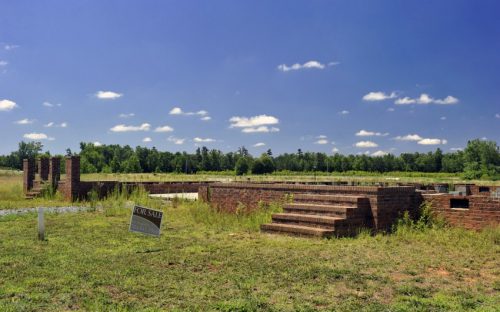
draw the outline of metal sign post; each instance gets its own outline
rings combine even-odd
[[[44,209],[41,207],[39,207],[38,210],[38,239],[42,241],[46,240],[45,239],[45,232],[44,213]]]

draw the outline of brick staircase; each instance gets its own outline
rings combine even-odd
[[[36,181],[36,182],[33,188],[26,193],[25,194],[25,199],[33,199],[41,195],[43,191],[48,185],[49,184],[44,181]]]
[[[294,194],[294,199],[293,203],[285,204],[283,208],[284,213],[277,213],[272,215],[272,223],[261,225],[261,232],[286,234],[304,236],[326,237],[337,236],[346,236],[356,234],[360,228],[370,226],[372,220],[369,200],[367,197],[351,195],[311,194],[305,193],[303,194]]]

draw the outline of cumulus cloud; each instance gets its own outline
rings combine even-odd
[[[332,153],[338,153],[339,151],[339,149],[335,147],[333,148],[332,149]]]
[[[129,126],[122,124],[117,125],[111,128],[110,131],[115,132],[130,132],[145,131],[149,131],[151,126],[149,123],[144,123],[139,126]]]
[[[102,146],[102,143],[98,141],[95,141],[94,143],[93,141],[93,145],[97,147],[100,146]]]
[[[378,144],[374,143],[376,142],[368,141],[360,141],[356,143],[355,146],[359,148],[369,148],[378,147]]]
[[[171,109],[169,113],[171,115],[179,115],[190,116],[194,115],[201,116],[207,116],[208,114],[208,112],[204,110],[202,110],[195,112],[185,112],[179,107],[175,107]]]
[[[146,137],[141,141],[145,143],[152,142],[152,139],[150,137]]]
[[[383,156],[388,155],[388,153],[384,151],[380,150],[377,151],[372,153],[371,156],[379,157]]]
[[[343,110],[338,113],[341,115],[346,115],[350,113],[348,110]]]
[[[417,142],[418,144],[423,145],[434,145],[447,144],[447,140],[443,139],[429,138],[425,138]]]
[[[55,122],[50,122],[46,124],[45,123],[44,127],[57,127],[66,128],[68,124],[65,122],[60,123],[62,124],[55,124]]]
[[[182,145],[184,143],[185,139],[184,138],[180,139],[182,138],[173,137],[175,136],[171,136],[167,138],[167,141],[171,142],[177,145]]]
[[[389,112],[394,112],[395,110],[395,109],[391,107],[386,110]]]
[[[99,91],[94,95],[99,99],[103,99],[108,100],[108,99],[112,100],[117,99],[123,96],[123,94],[111,91]]]
[[[302,64],[296,63],[292,65],[289,66],[285,64],[281,64],[277,67],[279,71],[286,72],[307,69],[320,69],[320,70],[324,69],[328,66],[335,66],[339,64],[339,62],[330,62],[326,65],[314,60],[312,60]]]
[[[266,145],[265,143],[261,142],[254,144],[253,147],[262,147]]]
[[[230,118],[231,125],[230,126],[231,128],[236,127],[244,128],[249,127],[254,127],[264,125],[270,125],[277,124],[280,122],[279,121],[276,117],[263,114],[264,115],[260,115],[248,118],[246,117],[241,117],[235,116]]]
[[[170,132],[174,131],[175,130],[171,127],[167,125],[164,126],[158,127],[153,131],[161,133]]]
[[[56,104],[52,103],[51,103],[47,101],[46,101],[42,103],[43,106],[51,108],[54,107],[60,107],[63,105],[59,103]]]
[[[10,111],[13,109],[18,107],[18,105],[14,102],[10,100],[4,99],[2,100],[0,100],[0,111]]]
[[[54,138],[50,137],[43,133],[28,133],[23,135],[24,138],[32,140],[54,140]]]
[[[210,138],[205,138],[195,137],[193,140],[194,142],[199,143],[207,143],[214,142],[217,140]]]
[[[430,96],[430,95],[423,93],[417,98],[412,98],[408,97],[398,98],[395,102],[395,104],[399,105],[420,104],[431,104],[450,105],[458,103],[459,101],[457,98],[450,95],[446,97],[443,99],[435,99]]]
[[[199,119],[203,121],[208,121],[212,119],[210,116],[205,116]]]
[[[275,127],[260,126],[258,127],[253,127],[243,128],[242,131],[244,133],[262,133],[275,132],[279,132],[280,130],[279,128]]]
[[[371,136],[387,136],[389,133],[374,132],[374,131],[361,130],[354,135],[359,136],[364,136],[362,137]]]
[[[396,98],[397,96],[396,92],[391,92],[390,95],[380,91],[378,92],[369,92],[368,94],[364,95],[362,99],[365,101],[382,101],[384,100]]]
[[[316,144],[323,145],[328,144],[328,140],[326,139],[320,139],[314,142],[314,144]]]
[[[15,124],[22,125],[31,124],[35,121],[34,120],[25,118],[26,119],[22,119],[15,122]]]
[[[395,137],[395,140],[402,141],[419,141],[423,139],[422,137],[417,134],[410,134],[403,136],[399,136]]]
[[[8,65],[8,62],[3,60],[0,60],[0,67],[4,67]]]
[[[439,120],[445,120],[448,118],[444,116],[443,116],[439,118],[441,119]]]
[[[120,115],[119,113],[119,118],[130,118],[135,116],[135,113],[121,113]]]
[[[456,148],[458,147],[454,147],[449,149],[452,151],[463,151],[464,148],[459,148],[461,147]]]

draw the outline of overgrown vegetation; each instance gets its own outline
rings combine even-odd
[[[148,198],[142,190],[129,195],[116,192],[97,206],[96,212],[47,215],[47,242],[36,242],[36,215],[0,217],[0,311],[50,311],[73,310],[112,311],[208,310],[221,311],[310,311],[319,310],[342,311],[494,311],[500,305],[498,276],[500,244],[499,228],[477,232],[431,225],[425,220],[400,225],[394,234],[373,236],[365,233],[357,237],[323,240],[263,234],[255,230],[255,224],[279,207],[263,208],[255,214],[223,215],[202,204],[180,202],[175,207]],[[127,231],[132,203],[147,205],[165,211],[162,237],[154,238]]]

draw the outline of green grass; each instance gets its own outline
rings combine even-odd
[[[352,311],[496,311],[500,303],[500,256],[500,228],[478,232],[442,227],[415,227],[410,224],[402,225],[393,234],[370,236],[366,232],[355,238],[322,240],[263,234],[258,231],[258,224],[267,221],[273,211],[279,210],[278,206],[264,207],[255,214],[226,215],[214,211],[204,204],[180,202],[168,207],[160,201],[147,198],[146,193],[139,190],[129,196],[116,193],[106,200],[94,203],[96,212],[46,215],[47,241],[36,241],[36,215],[11,216],[0,219],[0,311],[42,311],[81,310],[104,311],[155,311],[159,310],[182,311],[304,311],[327,310]],[[165,210],[162,237],[156,238],[127,232],[131,208],[124,208],[134,203]]]

